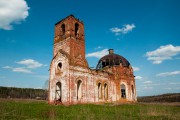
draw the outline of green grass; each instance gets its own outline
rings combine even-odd
[[[64,106],[60,105],[50,105],[46,103],[46,101],[21,100],[12,100],[0,99],[0,119],[4,120],[8,119],[27,120],[49,119],[54,120],[90,120],[180,120],[180,106],[176,105],[156,104],[144,104],[140,103],[132,104],[126,104],[116,105],[112,104],[96,105],[91,104],[79,105]]]

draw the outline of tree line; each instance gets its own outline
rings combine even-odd
[[[35,99],[46,100],[48,95],[48,94],[47,90],[41,89],[25,88],[8,87],[0,87],[0,98],[15,98],[30,99]]]
[[[138,97],[138,102],[180,102],[180,93],[172,93],[168,94],[164,94],[155,96],[150,96]]]

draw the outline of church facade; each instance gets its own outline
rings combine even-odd
[[[109,54],[101,58],[98,63],[96,69],[90,69],[88,65],[87,61],[85,57],[85,45],[84,26],[83,22],[76,18],[72,14],[55,24],[55,30],[54,43],[53,58],[50,65],[49,94],[48,100],[49,104],[71,104],[88,103],[111,102],[117,102],[130,101],[134,102],[137,100],[136,93],[136,89],[134,76],[132,67],[128,61],[123,57],[114,53],[113,49],[109,49]]]

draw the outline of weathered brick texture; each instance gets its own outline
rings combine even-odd
[[[89,68],[87,61],[85,57],[85,47],[84,30],[84,26],[82,22],[77,19],[72,15],[71,15],[55,24],[54,52],[54,56],[51,63],[50,68],[49,92],[49,104],[67,104],[88,103],[107,102],[111,102],[136,101],[136,89],[134,77],[133,70],[131,66],[123,66],[122,64],[111,66],[107,66],[102,69],[95,69],[93,70]],[[121,86],[124,85],[125,87]]]

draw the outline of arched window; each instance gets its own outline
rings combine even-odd
[[[77,85],[77,100],[80,100],[82,97],[82,81],[80,80],[78,80]]]
[[[58,63],[58,69],[61,69],[62,67],[62,63],[60,63],[62,62]]]
[[[104,99],[107,100],[108,98],[108,86],[105,82],[104,87]]]
[[[121,84],[121,98],[126,98],[126,88],[124,84]]]
[[[120,60],[119,59],[115,59],[115,65],[120,65]]]
[[[102,88],[101,83],[98,83],[98,98],[101,99],[102,97]]]
[[[132,92],[134,95],[134,88],[132,84],[131,89],[132,87]]]
[[[109,66],[110,64],[110,60],[108,59],[106,59],[106,66]]]
[[[75,23],[75,36],[77,36],[78,35],[79,25],[78,23]]]
[[[62,72],[62,63],[60,61],[57,65],[55,72],[55,73],[60,75]]]
[[[56,84],[55,97],[56,102],[61,102],[62,98],[62,87],[61,82],[57,82]]]
[[[131,85],[132,93],[132,99],[134,99],[134,89],[133,85]]]
[[[63,24],[61,25],[62,35],[66,34],[65,33],[65,24]]]

